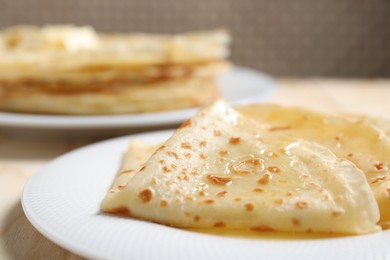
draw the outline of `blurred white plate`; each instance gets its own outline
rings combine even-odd
[[[390,230],[368,235],[330,238],[304,238],[294,239],[261,237],[257,238],[239,238],[205,234],[174,228],[144,221],[102,214],[99,209],[100,205],[116,174],[130,139],[137,138],[153,143],[161,143],[171,135],[173,131],[160,131],[112,139],[82,148],[64,155],[55,160],[29,180],[25,187],[22,199],[23,208],[30,222],[45,236],[59,245],[73,252],[85,257],[95,259],[159,259],[164,260],[187,259],[219,259],[223,260],[238,259],[292,259],[301,260],[310,259],[323,260],[327,259],[338,260],[381,259],[390,259]]]
[[[84,116],[56,115],[44,115],[0,112],[0,126],[17,128],[50,129],[104,129],[127,128],[135,128],[159,126],[178,124],[196,113],[197,109],[185,109],[166,112],[135,114],[118,115]],[[275,88],[275,84],[271,78],[260,72],[246,68],[240,67],[235,67],[231,72],[227,73],[219,78],[220,90],[223,98],[233,104],[242,104],[265,100],[272,92]]]

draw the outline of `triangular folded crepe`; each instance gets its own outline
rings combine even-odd
[[[390,123],[386,120],[377,118],[363,117],[349,115],[344,117],[333,116],[311,111],[301,108],[291,108],[274,105],[264,105],[259,104],[237,107],[237,110],[245,115],[254,119],[262,126],[262,129],[272,132],[277,132],[317,142],[331,149],[338,157],[348,159],[364,172],[379,205],[381,217],[381,224],[387,227],[390,223]]]
[[[217,227],[251,229],[263,231],[310,232],[355,234],[374,232],[380,230],[376,223],[379,219],[379,211],[375,200],[362,172],[347,160],[339,159],[329,150],[315,143],[276,134],[264,134],[256,132],[259,126],[243,117],[220,100],[181,126],[172,137],[155,152],[138,173],[128,175],[127,182],[123,179],[119,187],[114,186],[102,203],[102,210],[106,212],[124,214],[151,221],[179,227],[193,227],[198,228]]]
[[[138,140],[132,140],[129,145],[126,153],[122,161],[122,165],[109,193],[108,192],[107,197],[115,196],[113,195],[121,190],[126,186],[130,179],[134,177],[134,176],[145,164],[145,163],[156,150],[157,150],[158,146],[154,145]]]

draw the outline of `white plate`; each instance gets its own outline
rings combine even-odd
[[[333,238],[301,239],[237,238],[198,233],[133,219],[106,215],[100,212],[99,207],[116,174],[130,139],[137,138],[160,144],[171,135],[172,131],[161,131],[118,138],[102,142],[82,148],[64,155],[53,161],[44,169],[32,177],[25,187],[22,199],[23,208],[29,220],[44,235],[59,245],[84,257],[96,259],[160,259],[164,260],[187,259],[247,259],[318,259],[346,260],[353,259],[390,259],[390,230],[369,235]]]
[[[0,126],[24,128],[53,129],[91,129],[137,127],[135,128],[177,124],[192,116],[198,109],[185,109],[166,112],[135,114],[119,115],[85,116],[49,115],[41,115],[16,113],[0,112]],[[232,104],[243,104],[252,102],[265,100],[272,92],[276,88],[273,80],[263,73],[243,67],[236,67],[230,72],[225,74],[218,79],[222,97]]]

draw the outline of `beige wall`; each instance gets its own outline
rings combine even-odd
[[[390,0],[246,0],[97,0],[0,0],[0,27],[23,23],[39,24],[56,23],[90,24],[100,30],[129,32],[134,31],[157,32],[180,32],[188,30],[225,27],[231,30],[234,39],[232,60],[239,64],[259,69],[275,76],[311,76],[354,77],[390,77]]]

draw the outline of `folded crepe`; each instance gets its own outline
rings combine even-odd
[[[133,178],[136,173],[143,167],[144,167],[146,162],[153,154],[158,148],[158,145],[151,144],[144,141],[139,140],[135,139],[137,140],[132,140],[129,144],[128,148],[123,158],[121,167],[116,178],[115,179],[112,188],[109,192],[107,196],[111,196],[111,195],[116,193],[124,188],[127,184],[130,179]]]
[[[108,213],[121,214],[177,227],[192,228],[207,228],[211,227],[239,229],[250,229],[262,231],[307,232],[355,234],[375,232],[381,229],[377,224],[379,217],[378,206],[362,171],[347,160],[339,159],[328,149],[315,143],[274,133],[258,133],[259,126],[255,122],[245,118],[222,101],[218,101],[182,125],[169,140],[156,150],[142,167],[138,160],[130,159],[137,154],[137,147],[129,152],[128,163],[121,169],[121,173],[101,205],[102,210]]]
[[[364,172],[379,205],[381,218],[381,225],[388,227],[390,223],[390,124],[388,120],[355,115],[341,116],[328,115],[301,108],[291,108],[274,105],[266,105],[257,104],[237,107],[237,110],[246,116],[256,120],[263,130],[270,132],[277,132],[304,139],[314,141],[332,150],[338,157],[348,159]]]

